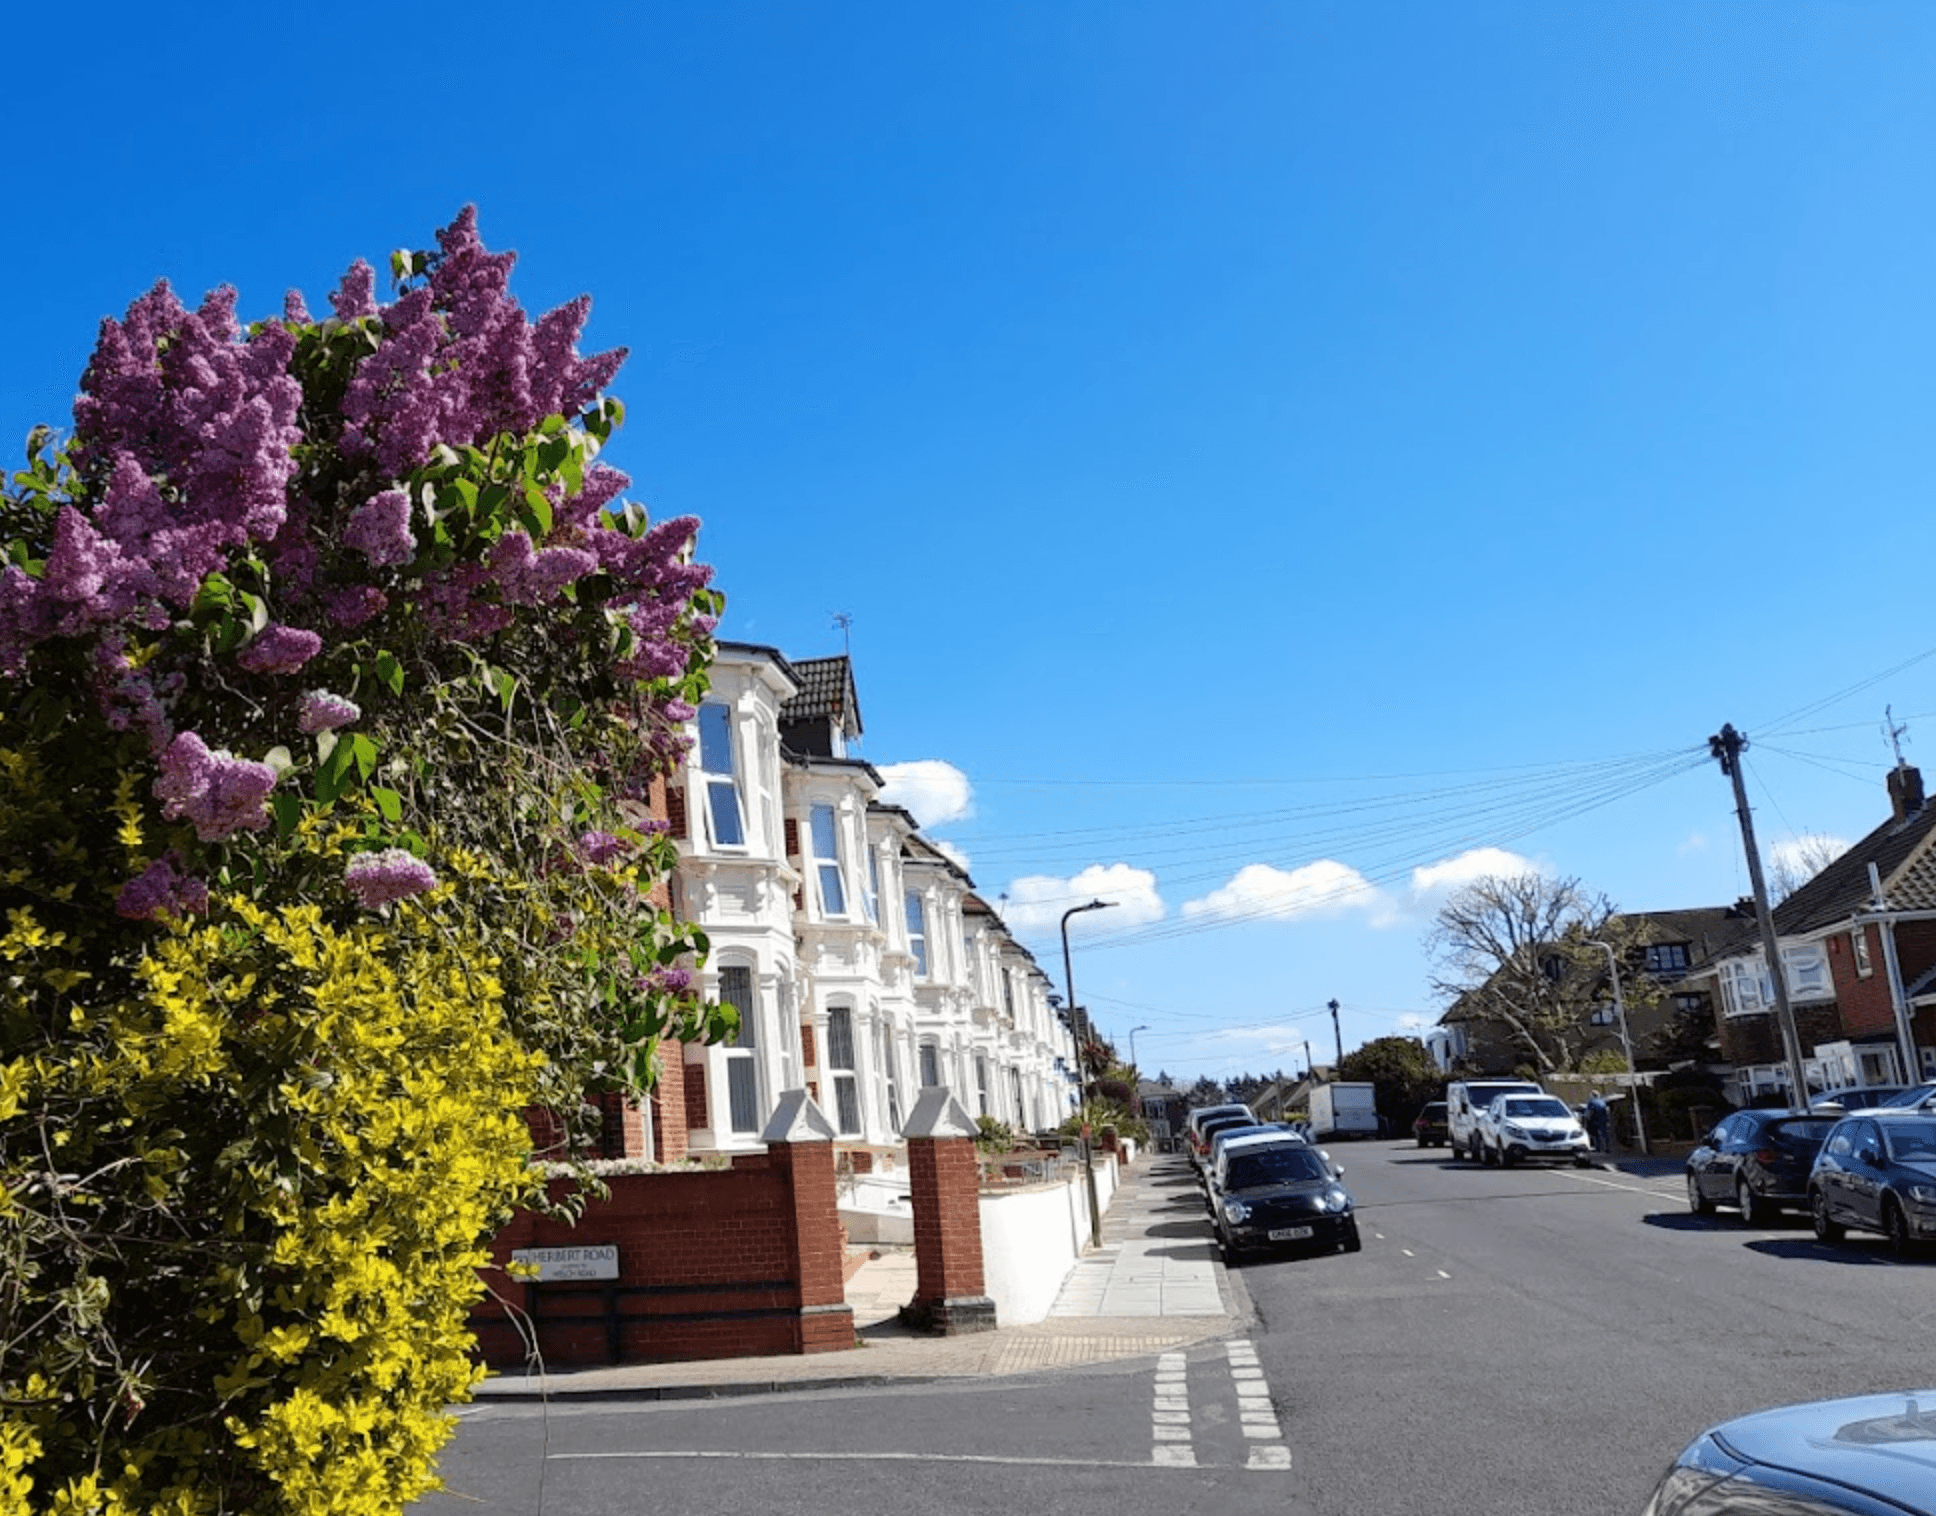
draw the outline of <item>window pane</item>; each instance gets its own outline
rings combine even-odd
[[[938,1050],[934,1044],[922,1044],[919,1053],[921,1083],[925,1088],[939,1085]]]
[[[829,1063],[831,1068],[850,1070],[856,1068],[851,1011],[845,1007],[838,1007],[831,1010],[829,1014],[827,1039]]]
[[[743,846],[745,842],[736,784],[730,780],[712,780],[707,785],[715,846]]]
[[[758,1009],[753,987],[751,969],[745,966],[728,966],[721,969],[719,999],[722,1004],[730,1005],[740,1012],[739,1029],[734,1046],[744,1048],[757,1047],[757,1033]]]
[[[701,706],[699,714],[700,748],[700,768],[710,774],[731,775],[735,773],[729,706],[718,703],[708,703]]]
[[[843,1134],[858,1134],[861,1130],[860,1114],[856,1080],[851,1074],[835,1077],[834,1083],[837,1111],[838,1130]]]
[[[836,831],[834,808],[830,805],[817,804],[811,807],[810,826],[814,856],[819,859],[839,860],[839,854]]]
[[[755,1062],[751,1056],[729,1056],[727,1071],[732,1130],[736,1133],[756,1132],[761,1128],[758,1119],[757,1076]]]
[[[823,913],[832,916],[840,916],[846,913],[843,884],[840,869],[837,863],[821,863],[818,868]]]

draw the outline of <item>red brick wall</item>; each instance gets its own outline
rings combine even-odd
[[[973,1142],[965,1138],[913,1138],[908,1141],[910,1184],[917,1262],[916,1305],[985,1295],[979,1212],[979,1167]]]
[[[803,1063],[804,1067],[818,1067],[814,1027],[810,1021],[803,1019],[800,1025],[800,1031]]]
[[[686,799],[686,792],[683,786],[668,786],[665,798],[665,815],[669,825],[669,835],[677,840],[690,840]]]
[[[686,1082],[682,1043],[672,1040],[661,1041],[659,1049],[660,1076],[651,1094],[653,1122],[653,1157],[662,1162],[676,1162],[686,1157],[688,1152],[688,1129],[686,1107]]]
[[[706,1067],[704,1063],[688,1063],[683,1068],[684,1103],[687,1131],[708,1129],[710,1125],[706,1081]]]
[[[493,1241],[492,1289],[531,1312],[544,1360],[553,1367],[607,1363],[615,1343],[619,1362],[649,1362],[827,1351],[855,1346],[851,1312],[844,1308],[841,1243],[831,1144],[774,1145],[767,1155],[738,1158],[730,1170],[610,1177],[610,1199],[589,1202],[577,1225],[523,1212]],[[528,1285],[501,1272],[516,1247],[617,1244],[620,1274],[618,1280]],[[488,1296],[472,1316],[480,1356],[493,1365],[514,1368],[524,1363],[523,1339],[498,1300]]]
[[[1777,1014],[1770,1013],[1741,1017],[1716,1016],[1723,1057],[1732,1064],[1774,1064],[1784,1062],[1786,1057]],[[1840,1040],[1845,1036],[1835,1004],[1795,1007],[1795,1018],[1801,1044],[1799,1052],[1805,1060],[1819,1043]]]
[[[1837,935],[1828,939],[1830,966],[1844,1025],[1852,1038],[1894,1030],[1894,1018],[1888,978],[1878,928],[1864,926],[1857,929],[1867,935],[1871,973],[1865,977],[1857,975],[1854,956],[1848,935]]]

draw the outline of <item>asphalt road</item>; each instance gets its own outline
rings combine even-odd
[[[1254,1340],[1277,1395],[1300,1486],[1319,1516],[1469,1512],[1495,1516],[1581,1516],[1637,1512],[1662,1467],[1704,1425],[1774,1403],[1936,1384],[1928,1337],[1936,1318],[1936,1263],[1893,1261],[1878,1238],[1823,1248],[1800,1216],[1748,1230],[1731,1211],[1692,1217],[1679,1174],[1649,1180],[1597,1169],[1482,1169],[1415,1146],[1377,1143],[1333,1147],[1360,1208],[1362,1254],[1251,1265],[1241,1272],[1261,1322]]]
[[[1750,1231],[1729,1212],[1692,1218],[1678,1175],[1649,1181],[1603,1170],[1483,1170],[1407,1144],[1336,1145],[1361,1212],[1362,1253],[1253,1263],[1236,1274],[1255,1306],[1254,1361],[1240,1345],[1206,1344],[1170,1362],[1137,1361],[1051,1376],[688,1403],[473,1406],[443,1465],[451,1489],[420,1504],[420,1516],[616,1516],[627,1513],[895,1516],[925,1505],[960,1513],[1269,1513],[1286,1516],[1634,1516],[1663,1465],[1701,1427],[1761,1405],[1935,1384],[1936,1262],[1895,1263],[1877,1238],[1821,1248],[1800,1217]],[[1183,1428],[1195,1467],[1161,1467],[1164,1423]],[[1290,1464],[1256,1468],[1262,1437]]]

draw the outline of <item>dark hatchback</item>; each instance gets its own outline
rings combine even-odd
[[[1445,1101],[1428,1102],[1420,1111],[1412,1125],[1418,1147],[1438,1146],[1445,1145],[1449,1138],[1448,1106]]]
[[[1898,1255],[1908,1256],[1936,1235],[1936,1114],[1918,1110],[1871,1112],[1838,1121],[1817,1157],[1809,1181],[1809,1202],[1817,1237],[1824,1242],[1838,1242],[1848,1228],[1882,1232]]]
[[[1936,1516],[1936,1390],[1817,1402],[1763,1411],[1712,1428],[1690,1445],[1658,1484],[1641,1516],[1908,1516]]]
[[[1798,1114],[1777,1110],[1750,1109],[1737,1112],[1721,1120],[1686,1158],[1686,1172],[1689,1206],[1697,1214],[1708,1214],[1718,1203],[1735,1206],[1746,1225],[1763,1226],[1782,1208],[1800,1209],[1808,1205],[1808,1179],[1816,1158],[1838,1118],[1830,1114]]]
[[[1340,1176],[1320,1151],[1298,1141],[1232,1149],[1225,1155],[1214,1207],[1215,1228],[1229,1262],[1238,1262],[1249,1252],[1279,1249],[1357,1252],[1361,1246],[1351,1197],[1339,1182]]]

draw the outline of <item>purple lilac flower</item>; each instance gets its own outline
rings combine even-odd
[[[510,604],[541,605],[599,565],[595,553],[585,549],[561,547],[535,549],[528,534],[519,529],[505,533],[492,548],[491,566],[498,578],[501,597]]]
[[[642,977],[641,987],[649,991],[673,995],[685,994],[691,990],[694,978],[689,970],[678,968],[659,968],[650,971]]]
[[[210,897],[204,881],[179,874],[178,867],[183,861],[179,851],[171,850],[147,866],[141,874],[126,882],[117,895],[116,910],[124,919],[149,920],[161,916],[206,912]]]
[[[319,689],[306,692],[299,703],[298,720],[299,731],[307,735],[336,730],[361,718],[361,708],[346,698]]]
[[[266,800],[276,781],[275,771],[263,764],[240,760],[223,751],[210,751],[195,732],[179,733],[161,756],[154,794],[164,802],[164,818],[189,820],[202,842],[222,840],[238,830],[260,830],[269,824]]]
[[[345,869],[345,885],[363,908],[373,910],[392,901],[413,896],[433,888],[437,882],[434,872],[424,863],[406,850],[393,848],[378,852],[357,854]]]
[[[608,832],[592,830],[582,834],[578,840],[578,851],[585,860],[596,866],[606,866],[627,851],[627,845],[615,835]]]
[[[348,518],[343,539],[346,546],[363,554],[372,566],[380,567],[405,565],[410,562],[418,546],[410,527],[410,500],[402,489],[384,490],[356,508]]]
[[[294,325],[309,325],[313,319],[301,291],[292,288],[286,292],[284,302],[284,321]]]
[[[374,268],[364,260],[358,257],[342,277],[339,288],[329,296],[336,317],[346,322],[377,314]]]
[[[334,624],[348,629],[353,629],[364,625],[388,608],[388,597],[372,586],[348,586],[323,590],[322,599],[326,613]]]
[[[241,667],[258,674],[280,675],[297,672],[322,649],[322,639],[316,632],[272,622],[239,653],[237,660]]]

